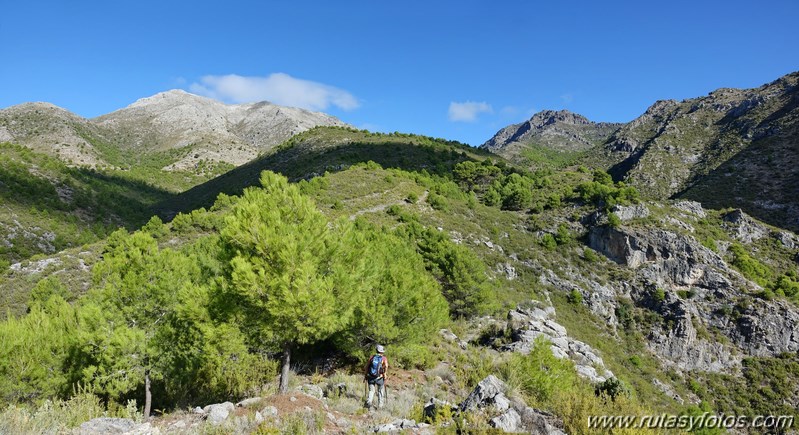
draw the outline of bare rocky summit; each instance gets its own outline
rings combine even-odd
[[[63,159],[73,164],[95,166],[116,164],[107,155],[115,149],[142,154],[180,150],[164,169],[171,170],[190,169],[202,161],[227,163],[238,166],[269,150],[295,134],[317,126],[347,126],[343,122],[327,114],[296,108],[279,106],[266,102],[230,105],[179,90],[172,90],[138,100],[126,108],[92,119],[85,119],[59,107],[46,103],[28,103],[0,110],[0,141],[17,143]]]

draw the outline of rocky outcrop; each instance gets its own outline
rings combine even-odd
[[[676,201],[673,205],[675,208],[687,213],[697,218],[705,218],[706,216],[704,209],[700,203],[696,201],[682,200],[680,201]]]
[[[99,417],[88,421],[81,424],[73,433],[77,435],[110,435],[114,434],[135,435],[157,435],[161,434],[161,430],[157,427],[152,426],[150,422],[138,423],[130,419],[122,418]]]
[[[733,368],[739,366],[741,361],[741,355],[733,348],[721,342],[699,337],[697,327],[703,323],[696,306],[691,305],[681,300],[675,300],[670,303],[664,303],[657,309],[667,328],[657,327],[652,330],[647,338],[649,348],[662,358],[666,366],[674,367],[684,371],[728,372]]]
[[[690,371],[729,372],[739,365],[743,356],[775,356],[783,352],[794,352],[799,349],[799,311],[795,306],[782,301],[769,301],[753,298],[751,293],[761,289],[729,267],[719,255],[703,246],[691,237],[659,229],[622,227],[617,228],[603,227],[590,228],[588,236],[589,245],[612,260],[635,271],[635,278],[631,283],[630,295],[636,304],[658,314],[659,322],[649,331],[648,346],[668,366]],[[736,212],[729,222],[739,224],[732,230],[746,239],[757,232],[759,224]],[[747,307],[733,307],[734,301],[743,298],[751,301]],[[719,340],[710,334],[710,329],[725,336],[728,340]]]
[[[502,347],[502,350],[524,353],[529,353],[535,344],[536,339],[542,337],[551,343],[550,347],[555,357],[563,359],[570,359],[575,365],[575,369],[579,375],[594,383],[599,383],[613,377],[613,373],[606,369],[602,358],[587,344],[569,337],[565,328],[553,319],[555,312],[553,307],[544,307],[540,305],[530,308],[518,307],[508,313],[508,327],[512,335],[513,342]]]
[[[647,265],[648,275],[659,281],[664,281],[683,286],[701,286],[714,289],[720,287],[730,287],[729,281],[725,276],[733,273],[719,255],[703,246],[694,239],[661,229],[651,229],[639,230],[628,228],[615,228],[604,226],[590,228],[588,235],[588,245],[615,262],[636,270]]]
[[[611,211],[618,216],[621,221],[628,221],[636,219],[642,219],[648,217],[650,214],[650,210],[645,204],[641,203],[642,204],[637,204],[628,206],[618,205],[614,206]]]
[[[505,394],[507,387],[503,382],[493,375],[489,375],[479,383],[459,407],[461,412],[493,412],[494,416],[489,415],[489,425],[504,432],[517,433],[566,435],[561,429],[564,423],[551,414],[528,406],[520,399],[509,399]]]
[[[736,239],[744,243],[751,243],[769,235],[770,231],[767,227],[757,222],[747,215],[740,209],[736,209],[726,214],[722,219],[724,223],[725,229],[732,233]]]
[[[500,411],[508,410],[511,404],[509,400],[504,394],[507,388],[503,382],[493,375],[490,375],[479,382],[475,388],[463,402],[459,406],[460,412],[471,411],[479,408],[481,409],[488,406],[492,406]]]
[[[788,302],[779,300],[767,301],[754,299],[748,307],[742,310],[734,328],[730,330],[730,338],[748,354],[755,356],[775,356],[782,353],[799,351],[799,311],[796,306]]]

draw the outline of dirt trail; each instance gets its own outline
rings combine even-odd
[[[365,209],[360,210],[353,214],[348,218],[351,220],[355,220],[359,216],[368,213],[373,213],[385,211],[388,208],[393,205],[402,205],[407,203],[403,200],[399,200],[391,203],[382,204]],[[425,191],[417,201],[416,203],[423,202],[427,199],[429,192]],[[384,194],[391,190],[381,193]],[[372,194],[375,195],[381,195],[379,194]]]

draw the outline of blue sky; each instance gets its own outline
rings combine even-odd
[[[635,118],[657,99],[682,99],[704,95],[718,87],[755,87],[799,69],[799,1],[671,1],[667,2],[533,1],[260,1],[57,1],[51,2],[2,0],[0,23],[0,108],[28,101],[48,101],[86,117],[98,116],[164,90],[180,88],[231,102],[265,99],[325,111],[363,129],[420,133],[479,145],[507,124],[520,122],[541,109],[568,109],[598,121],[624,122]]]

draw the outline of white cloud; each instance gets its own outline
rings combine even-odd
[[[562,95],[561,94],[560,98],[564,104],[569,104],[573,102],[575,97],[573,93],[566,93]]]
[[[448,114],[450,121],[461,122],[472,122],[476,121],[479,114],[482,113],[494,113],[491,105],[485,102],[477,102],[467,101],[462,103],[452,102],[450,104]]]
[[[332,105],[344,110],[352,110],[359,107],[360,103],[351,93],[335,87],[312,81],[295,78],[285,73],[274,73],[264,77],[246,77],[233,74],[220,76],[209,75],[201,78],[199,82],[192,83],[188,88],[192,92],[227,102],[240,103],[262,101],[269,101],[276,104],[303,108],[316,111],[325,110]]]

